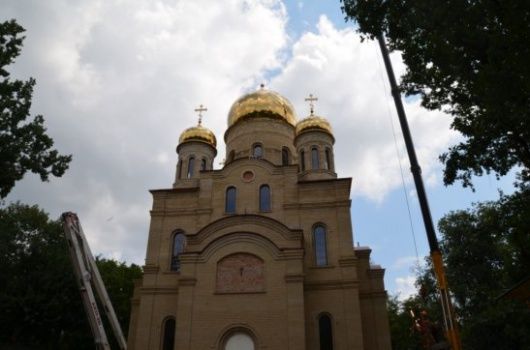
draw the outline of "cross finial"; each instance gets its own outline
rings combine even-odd
[[[318,100],[319,99],[311,94],[310,93],[308,98],[305,98],[305,101],[309,101],[310,109],[310,115],[313,116],[314,110],[314,106],[313,102]]]
[[[207,111],[207,107],[206,109],[201,103],[200,106],[193,111],[198,112],[198,117],[199,117],[198,121],[198,125],[201,126],[202,122],[202,112],[203,112]]]

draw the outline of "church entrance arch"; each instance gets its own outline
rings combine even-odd
[[[258,346],[257,339],[254,332],[245,325],[232,325],[229,329],[223,332],[219,340],[218,350],[255,350],[262,347]]]
[[[254,340],[247,334],[243,332],[237,332],[231,334],[227,339],[223,348],[223,350],[255,350]]]

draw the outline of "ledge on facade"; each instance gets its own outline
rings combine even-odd
[[[369,270],[367,272],[369,278],[376,279],[381,279],[383,278],[386,270],[379,265],[371,265]]]
[[[196,186],[192,187],[181,187],[165,189],[153,189],[149,190],[150,193],[154,195],[163,194],[169,194],[187,192],[194,192],[199,190],[199,188],[198,183]]]
[[[160,269],[158,265],[152,264],[147,264],[142,267],[142,269],[144,274],[153,274],[157,273]]]
[[[354,256],[344,256],[339,258],[339,266],[343,267],[348,266],[356,266],[358,261],[358,258]]]
[[[372,249],[367,246],[357,246],[359,247],[354,247],[354,250],[357,257],[361,259],[369,259]]]

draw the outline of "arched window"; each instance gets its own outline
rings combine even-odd
[[[171,317],[164,319],[163,325],[163,329],[162,350],[173,350],[174,346],[175,338],[175,333],[176,323],[175,318]]]
[[[319,328],[320,350],[333,350],[333,344],[332,325],[331,318],[327,314],[323,314],[318,318]]]
[[[325,164],[325,168],[329,170],[333,169],[333,168],[331,160],[331,152],[329,148],[326,148],[325,151],[325,159],[326,163]]]
[[[305,153],[302,149],[300,152],[300,161],[301,171],[305,171],[306,168],[305,163]]]
[[[260,211],[271,211],[270,189],[268,185],[262,185],[259,190],[259,207]]]
[[[178,161],[177,170],[177,179],[180,179],[181,178],[182,170],[182,160],[180,160]]]
[[[194,172],[194,167],[195,159],[192,155],[192,157],[190,157],[188,161],[187,176],[188,179],[192,177]]]
[[[182,231],[178,230],[174,235],[173,240],[172,252],[171,265],[171,270],[174,271],[179,271],[180,269],[180,256],[183,252],[185,248],[186,244],[186,239],[185,235]]]
[[[253,147],[253,154],[252,154],[254,158],[258,159],[262,157],[263,155],[263,149],[261,144],[255,144]]]
[[[236,332],[231,335],[226,341],[224,346],[224,350],[255,350],[255,345],[253,339],[247,334],[243,332]]]
[[[312,147],[311,150],[311,166],[313,170],[319,169],[319,157],[318,150],[316,147]]]
[[[289,150],[285,147],[283,147],[282,150],[282,166],[286,166],[289,165]]]
[[[201,163],[200,170],[202,171],[206,170],[206,159],[204,158],[202,158]]]
[[[232,186],[233,187],[228,187],[226,191],[225,206],[225,212],[228,213],[235,213],[236,209],[236,188]]]
[[[315,262],[316,266],[327,266],[327,258],[326,235],[326,228],[322,225],[316,225],[313,230],[313,237],[315,252]]]

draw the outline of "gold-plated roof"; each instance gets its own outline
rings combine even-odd
[[[180,136],[179,140],[179,144],[188,141],[199,141],[208,143],[216,147],[216,138],[213,132],[206,128],[201,125],[196,125],[198,126],[191,127],[185,130]]]
[[[296,136],[305,131],[314,130],[321,130],[333,135],[332,129],[330,124],[325,118],[313,115],[305,118],[296,124]]]
[[[295,127],[297,118],[292,104],[284,97],[273,91],[262,88],[255,92],[244,95],[234,102],[228,114],[228,127],[233,125],[244,117],[251,115],[257,112],[266,112],[270,116],[281,118]]]

